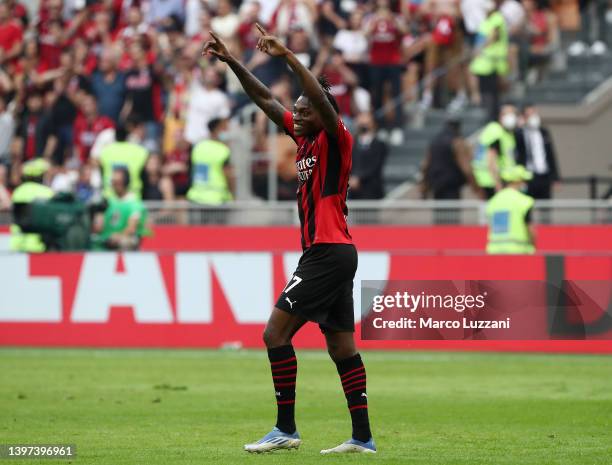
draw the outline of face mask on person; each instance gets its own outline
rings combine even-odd
[[[517,118],[515,114],[513,113],[507,113],[502,116],[501,121],[502,126],[507,130],[512,131],[510,130],[514,130],[517,124]]]
[[[223,131],[219,133],[218,136],[219,141],[224,142],[228,142],[230,139],[230,135],[228,131]]]
[[[527,126],[528,127],[532,129],[537,129],[540,127],[541,123],[541,119],[539,115],[535,114],[532,115],[528,117],[526,122]]]

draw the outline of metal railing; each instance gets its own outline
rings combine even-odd
[[[486,203],[478,200],[385,200],[381,201],[349,201],[349,224],[376,225],[427,225],[436,224],[481,225],[486,224]],[[148,202],[147,206],[153,223],[160,225],[186,224],[197,225],[240,225],[244,226],[259,225],[295,225],[299,224],[296,202],[282,201],[271,203],[260,201],[230,203],[219,206],[205,206],[184,202]],[[533,210],[533,222],[540,224],[612,224],[612,202],[604,200],[559,200],[537,201]]]
[[[165,202],[161,201],[145,201],[152,224],[157,225],[223,225],[246,226],[299,225],[297,205],[295,201],[280,201],[271,203],[259,201],[239,201],[217,206],[207,206],[184,201]],[[354,225],[486,225],[486,203],[479,200],[393,200],[371,201],[348,201],[349,212],[348,223]],[[566,200],[558,200],[537,201],[534,207],[532,217],[535,224],[562,224],[567,225],[612,224],[612,200]],[[2,211],[0,215],[0,225],[7,225],[11,223],[11,211]]]

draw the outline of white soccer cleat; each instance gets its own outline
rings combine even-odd
[[[244,450],[251,453],[260,453],[283,449],[297,449],[301,443],[300,437],[297,431],[292,434],[288,434],[275,427],[274,427],[271,432],[255,443],[245,445]]]
[[[351,439],[333,448],[321,450],[321,454],[348,453],[376,453],[377,451],[374,441],[371,437],[370,440],[366,442],[363,442],[355,439]]]

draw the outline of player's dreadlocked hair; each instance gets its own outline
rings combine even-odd
[[[334,97],[330,92],[331,86],[328,80],[327,76],[322,74],[318,77],[318,81],[322,88],[329,102],[337,113],[340,113],[338,105]]]

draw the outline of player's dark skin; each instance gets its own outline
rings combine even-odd
[[[293,108],[294,128],[295,135],[305,137],[315,137],[322,129],[334,137],[337,133],[339,117],[315,76],[301,64],[295,55],[277,38],[268,34],[258,23],[257,28],[261,34],[256,48],[272,57],[283,57],[299,79],[304,93],[296,101]],[[273,96],[270,90],[262,83],[231,54],[223,41],[215,33],[210,32],[213,39],[205,44],[203,54],[211,54],[227,64],[237,76],[247,94],[253,101],[279,128],[283,129],[283,117],[286,110]],[[288,345],[299,329],[306,323],[305,319],[274,307],[264,331],[263,338],[268,349]],[[337,361],[351,358],[357,353],[352,332],[336,332],[326,331],[325,334],[328,351],[332,360]]]

